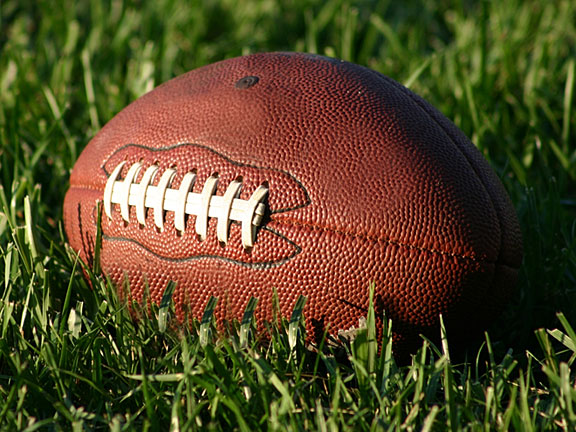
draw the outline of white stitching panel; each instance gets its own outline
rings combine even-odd
[[[175,212],[175,226],[178,231],[183,232],[185,228],[185,221],[186,211],[187,197],[196,179],[196,174],[192,172],[187,172],[184,176],[181,182],[180,187],[178,191],[178,206]]]
[[[143,166],[138,162],[132,165],[123,180],[118,178],[125,162],[121,162],[113,171],[106,184],[104,194],[104,207],[106,215],[111,219],[114,203],[119,205],[123,220],[129,223],[129,207],[135,205],[137,220],[140,224],[145,225],[147,208],[154,208],[154,224],[162,231],[164,223],[164,211],[174,211],[175,228],[181,232],[185,230],[185,214],[196,216],[195,230],[200,240],[206,240],[209,218],[217,218],[217,239],[224,244],[228,243],[229,227],[232,221],[240,222],[242,243],[246,249],[254,245],[257,227],[262,225],[266,209],[264,202],[269,192],[268,185],[260,185],[247,201],[239,198],[242,187],[242,179],[238,178],[229,184],[223,196],[215,195],[219,178],[215,175],[210,176],[203,185],[201,193],[191,192],[196,180],[196,174],[192,172],[185,173],[178,189],[172,188],[171,184],[176,174],[176,170],[170,168],[163,173],[156,187],[151,184],[159,169],[156,165],[148,167],[139,183],[134,182]]]
[[[212,198],[216,191],[218,182],[218,178],[216,176],[212,176],[207,179],[201,192],[196,221],[196,232],[200,240],[202,241],[206,239],[207,235],[209,212],[211,202]]]
[[[126,162],[122,162],[114,169],[107,181],[104,192],[104,209],[106,214],[110,219],[112,216],[112,204],[113,200],[112,198],[114,186],[122,168]]]
[[[255,238],[255,230],[250,228],[254,224],[261,225],[264,214],[264,206],[263,202],[267,196],[269,191],[268,186],[260,185],[246,203],[246,208],[243,215],[238,216],[241,218],[242,226],[242,242],[244,245],[248,244],[253,245]]]
[[[223,207],[220,208],[220,215],[218,216],[217,231],[217,237],[220,242],[226,244],[228,239],[228,231],[230,223],[230,217],[233,201],[235,199],[239,196],[241,190],[242,184],[239,180],[233,180],[226,190],[222,200]]]
[[[158,171],[158,167],[152,164],[145,172],[143,176],[138,189],[138,193],[134,201],[129,201],[129,205],[135,205],[136,209],[137,219],[140,224],[146,226],[145,218],[146,220],[146,198],[147,190],[150,185],[155,177],[155,175]]]
[[[122,190],[122,196],[126,198],[121,201],[120,206],[121,214],[123,219],[127,221],[129,220],[129,200],[127,199],[129,197],[131,188],[134,183],[134,180],[138,174],[141,168],[141,164],[138,162],[131,166],[125,177],[121,190]]]
[[[166,192],[171,183],[172,180],[176,173],[176,171],[172,169],[167,169],[162,175],[158,184],[156,187],[155,201],[153,206],[154,210],[154,221],[156,226],[161,230],[163,230],[164,208],[164,203]],[[127,177],[124,182],[128,181]]]

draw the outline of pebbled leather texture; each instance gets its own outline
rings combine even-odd
[[[251,295],[259,299],[257,320],[271,319],[272,288],[277,289],[282,313],[288,317],[300,293],[308,298],[305,316],[310,326],[320,333],[326,326],[331,333],[356,327],[366,312],[370,284],[374,281],[377,310],[392,318],[397,350],[411,350],[419,333],[436,335],[441,313],[455,338],[465,339],[485,328],[510,298],[522,257],[522,243],[516,214],[501,183],[478,150],[450,121],[417,95],[377,72],[343,61],[299,53],[264,53],[222,61],[193,71],[165,83],[125,108],[96,135],[80,156],[74,168],[64,206],[65,227],[70,244],[89,263],[93,256],[96,227],[96,201],[101,200],[108,175],[122,160],[177,170],[172,186],[176,189],[186,171],[197,172],[197,193],[205,179],[216,172],[221,180],[217,193],[221,195],[230,181],[242,176],[241,198],[246,200],[263,181],[269,183],[268,214],[250,251],[242,247],[239,224],[231,223],[229,244],[222,246],[216,239],[216,221],[211,219],[207,239],[199,242],[194,232],[192,216],[186,222],[189,232],[177,232],[172,214],[166,211],[164,231],[158,230],[152,222],[140,227],[133,207],[127,224],[116,209],[112,218],[102,217],[101,268],[119,287],[127,277],[133,298],[140,301],[147,283],[153,300],[159,302],[169,279],[178,283],[173,297],[180,321],[188,313],[200,318],[209,296],[219,297],[218,321],[240,318]],[[147,220],[153,221],[153,209],[148,209]]]

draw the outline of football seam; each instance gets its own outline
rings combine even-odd
[[[502,265],[506,267],[516,268],[505,263],[489,260],[477,258],[472,256],[464,255],[432,248],[428,248],[391,239],[364,233],[353,232],[316,224],[307,223],[300,221],[274,218],[272,213],[270,221],[280,225],[289,226],[295,226],[324,231],[360,239],[367,240],[377,243],[383,243],[388,245],[401,247],[410,250],[414,250],[431,253],[442,256],[447,256],[463,260],[479,263]],[[101,188],[91,187],[89,189],[99,192]],[[86,187],[70,186],[73,188],[83,189]]]
[[[369,234],[347,231],[335,228],[293,220],[286,220],[270,219],[277,224],[287,226],[294,226],[308,228],[312,230],[318,230],[338,234],[345,236],[374,242],[404,248],[404,249],[420,251],[442,256],[446,256],[466,261],[482,264],[501,265],[506,267],[515,268],[507,264],[496,261],[488,260],[437,249],[419,246]]]
[[[270,221],[280,225],[304,227],[309,229],[325,231],[346,236],[370,241],[404,248],[410,250],[416,250],[422,252],[426,252],[442,256],[446,256],[472,262],[499,265],[511,268],[516,268],[508,264],[496,261],[477,258],[472,256],[454,253],[437,249],[424,247],[395,240],[365,233],[361,233],[310,223],[295,220],[279,219],[275,218],[272,213]],[[93,187],[88,187],[90,190],[100,192],[101,188]],[[71,186],[71,188],[86,189],[85,185],[83,186]]]

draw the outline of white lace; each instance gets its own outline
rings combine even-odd
[[[206,239],[209,218],[217,218],[217,239],[225,245],[228,241],[230,221],[237,221],[241,223],[241,235],[243,247],[249,248],[254,245],[256,230],[262,223],[266,208],[264,201],[268,193],[268,186],[260,185],[247,201],[238,198],[242,187],[242,179],[238,178],[229,184],[223,196],[215,195],[219,178],[214,174],[206,180],[200,193],[191,192],[197,176],[194,172],[186,172],[177,190],[170,187],[176,172],[173,168],[166,169],[155,187],[152,183],[160,168],[154,164],[146,169],[139,183],[134,182],[142,168],[142,164],[138,161],[130,167],[123,180],[119,179],[120,173],[126,162],[122,162],[114,170],[107,181],[104,192],[104,207],[106,215],[111,219],[114,204],[119,204],[122,219],[129,223],[130,206],[135,206],[137,221],[142,225],[146,225],[146,209],[154,208],[154,224],[162,231],[164,226],[164,211],[174,211],[174,221],[176,229],[182,233],[185,229],[185,218],[187,214],[196,216],[195,230],[201,241]]]

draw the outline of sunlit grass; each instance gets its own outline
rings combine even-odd
[[[575,400],[576,318],[576,3],[569,1],[404,2],[333,0],[182,2],[70,1],[44,2],[7,0],[0,3],[0,428],[10,430],[130,429],[349,430],[576,430]],[[188,330],[174,330],[169,296],[151,307],[149,318],[135,323],[108,283],[78,260],[67,247],[61,223],[61,208],[71,167],[90,138],[120,109],[158,84],[195,67],[244,53],[275,50],[299,50],[335,56],[371,67],[402,82],[431,102],[470,136],[501,177],[518,211],[524,235],[525,257],[517,295],[501,319],[492,326],[481,347],[462,356],[451,352],[449,334],[440,347],[426,341],[406,366],[397,364],[390,351],[391,323],[377,333],[373,314],[368,314],[366,331],[340,350],[308,350],[300,307],[279,326],[270,324],[268,343],[255,336],[251,305],[227,338],[216,333],[210,313]],[[384,334],[378,351],[375,335]]]

